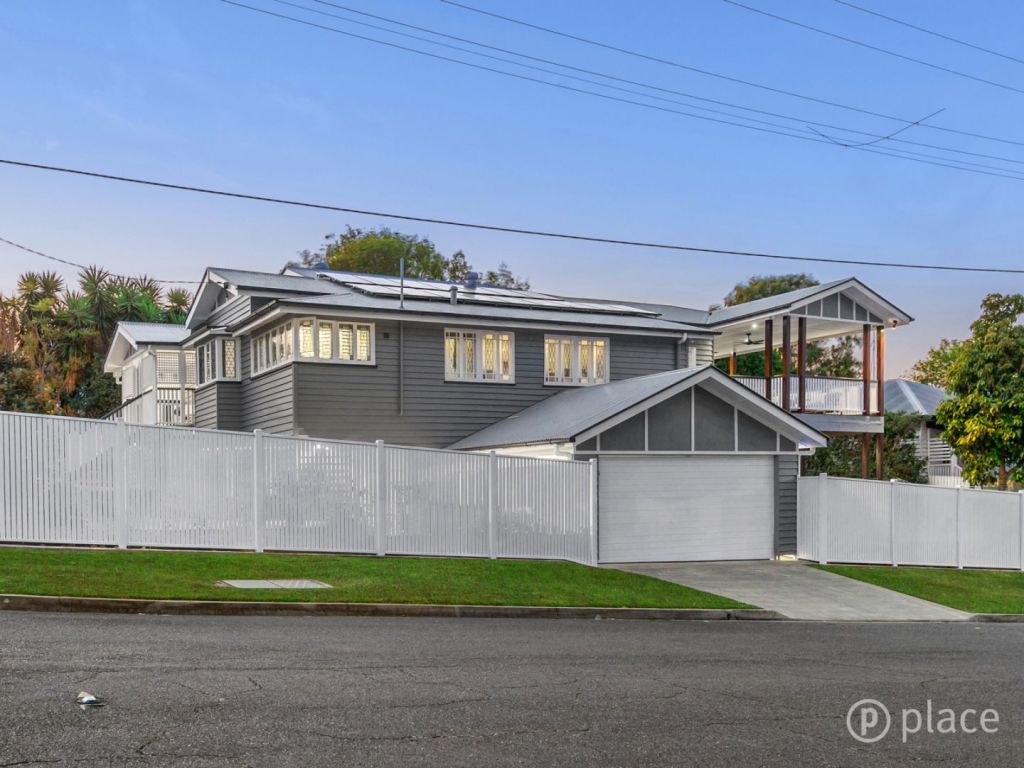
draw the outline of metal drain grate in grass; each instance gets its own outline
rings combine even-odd
[[[331,585],[321,581],[306,579],[288,579],[258,580],[225,580],[217,582],[217,586],[229,587],[243,589],[318,589],[331,588]]]

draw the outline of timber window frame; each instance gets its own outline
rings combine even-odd
[[[313,317],[301,317],[276,325],[271,330],[252,336],[250,365],[253,377],[292,362],[372,366],[376,365],[376,323],[351,320],[341,320]]]
[[[500,384],[515,384],[515,335],[512,331],[480,329],[444,328],[444,381],[451,382]]]
[[[606,337],[581,336],[546,334],[544,338],[544,384],[550,386],[590,386],[604,384],[610,382],[610,340]]]
[[[217,337],[195,346],[195,384],[201,387],[219,381],[237,381],[239,377],[238,340],[232,337]],[[186,358],[186,379],[190,378],[189,362]]]

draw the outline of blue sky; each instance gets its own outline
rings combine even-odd
[[[941,168],[687,118],[520,81],[255,14],[212,0],[105,0],[5,0],[0,18],[0,156],[364,208],[606,236],[814,256],[1021,267],[1023,182]],[[480,7],[744,79],[913,119],[944,108],[934,124],[1024,141],[1024,95],[938,72],[780,24],[716,0],[672,2],[470,0]],[[374,226],[382,220],[226,200],[0,166],[0,235],[63,258],[161,278],[198,280],[207,265],[273,270],[344,225]],[[942,337],[964,336],[986,292],[1024,290],[1021,276],[933,273],[680,254],[408,224],[397,227],[431,237],[445,253],[462,248],[481,269],[506,261],[541,290],[706,307],[750,274],[807,270],[823,281],[855,274],[916,317],[918,321],[889,335],[889,370],[899,374]],[[885,135],[901,125],[771,94],[520,28],[432,0],[339,0],[342,4],[487,43],[679,91]],[[1024,66],[914,32],[825,0],[751,0],[749,4],[1023,89]],[[950,0],[862,0],[862,5],[999,50],[1018,54],[1024,7],[1007,0],[968,5]],[[912,127],[901,137],[1024,160],[1024,148]],[[528,71],[368,30],[265,0],[242,2],[527,75]],[[19,272],[56,266],[0,245],[0,291],[12,290]],[[358,19],[311,0],[293,2]]]

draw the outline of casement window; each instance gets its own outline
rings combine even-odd
[[[545,383],[559,385],[577,385],[582,386],[607,383],[609,362],[609,339],[571,336],[545,336]]]
[[[361,364],[372,364],[374,360],[374,324],[330,320],[318,318],[305,318],[298,321],[298,340],[299,360],[310,361],[314,360]]]
[[[515,383],[515,365],[514,334],[509,332],[479,330],[445,329],[445,381],[466,381],[508,383]]]
[[[293,357],[292,322],[286,322],[268,331],[253,337],[251,341],[251,365],[253,375],[257,374],[291,361]]]
[[[370,365],[375,364],[375,324],[350,321],[338,321],[320,318],[303,318],[287,323],[252,339],[252,366],[254,374],[293,360],[304,362],[327,362]]]
[[[219,380],[236,380],[238,376],[237,351],[237,341],[233,338],[216,338],[196,346],[193,368],[199,385]],[[189,362],[186,358],[186,381],[189,377]]]

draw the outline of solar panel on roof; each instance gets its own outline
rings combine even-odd
[[[458,285],[457,300],[462,303],[567,311],[609,314],[624,314],[656,317],[659,313],[626,305],[573,301],[554,296],[486,286],[470,290]],[[358,275],[340,275],[336,273],[325,276],[368,295],[383,297],[396,297],[404,293],[406,298],[440,301],[450,301],[451,284],[415,279],[405,279],[404,284],[398,278]]]

